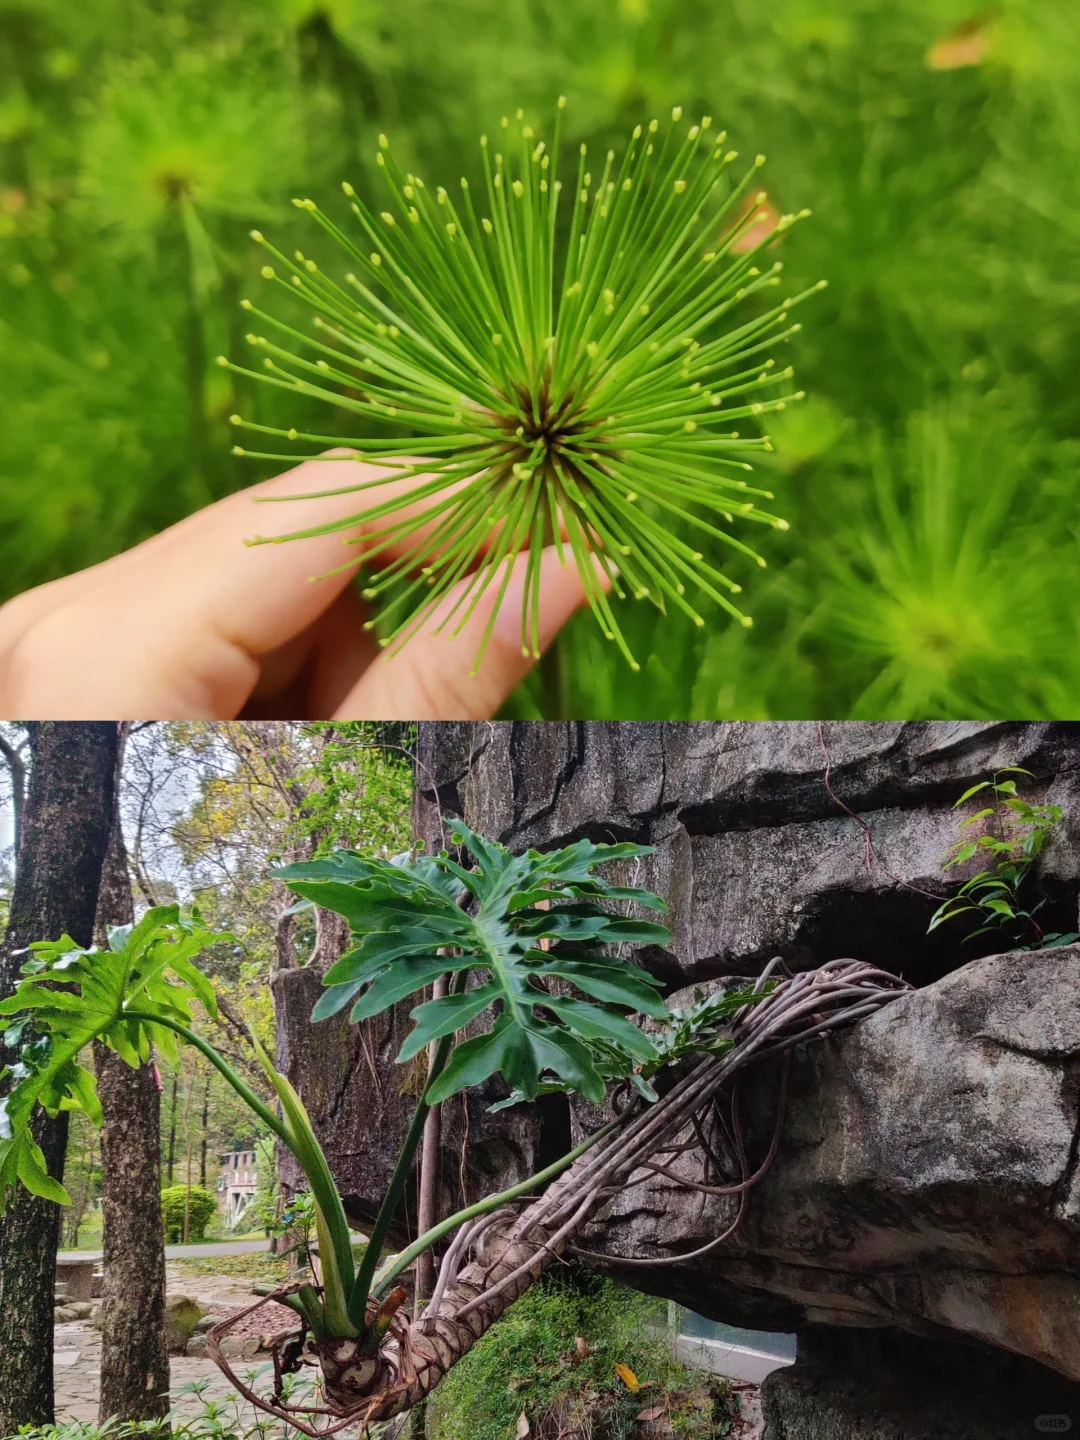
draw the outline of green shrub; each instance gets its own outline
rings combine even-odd
[[[190,1202],[188,1202],[188,1187],[180,1184],[164,1188],[161,1193],[163,1217],[166,1241],[170,1243],[180,1243],[184,1240],[185,1218],[186,1208],[189,1220],[187,1240],[194,1242],[204,1239],[206,1226],[216,1209],[216,1200],[212,1193],[197,1184],[190,1187]]]
[[[522,1297],[453,1369],[431,1398],[429,1440],[509,1440],[524,1411],[534,1436],[568,1434],[622,1440],[632,1434],[639,1414],[660,1408],[674,1435],[706,1440],[727,1435],[737,1409],[727,1381],[682,1366],[672,1358],[666,1336],[664,1303],[573,1268],[547,1277]]]

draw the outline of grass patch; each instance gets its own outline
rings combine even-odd
[[[254,1252],[245,1254],[209,1256],[205,1258],[188,1258],[168,1261],[169,1266],[182,1276],[218,1275],[264,1281],[283,1282],[289,1275],[289,1257],[280,1258],[267,1252]]]

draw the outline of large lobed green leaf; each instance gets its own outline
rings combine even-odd
[[[134,1068],[148,1061],[153,1046],[168,1061],[176,1061],[177,1035],[153,1019],[155,1015],[189,1026],[195,1002],[216,1015],[216,1000],[211,984],[192,961],[204,947],[232,937],[205,929],[197,919],[183,919],[176,905],[152,908],[136,925],[111,929],[108,949],[82,949],[69,937],[33,944],[16,993],[0,1004],[0,1019],[9,1049],[21,1045],[21,1059],[6,1072],[15,1085],[0,1102],[0,1214],[17,1180],[34,1193],[64,1204],[70,1200],[62,1185],[48,1175],[42,1153],[31,1135],[30,1122],[38,1102],[50,1113],[81,1109],[97,1124],[101,1115],[94,1074],[78,1062],[81,1051],[97,1038]]]
[[[348,919],[355,943],[323,977],[327,987],[312,1015],[318,1021],[351,1005],[350,1019],[360,1022],[423,990],[442,974],[456,977],[448,995],[418,1004],[411,1012],[415,1023],[397,1058],[406,1062],[434,1041],[488,1018],[487,1032],[459,1041],[425,1095],[431,1104],[499,1073],[529,1100],[553,1077],[598,1103],[605,1097],[607,1080],[655,1057],[654,1042],[625,1016],[626,1011],[668,1018],[655,978],[617,953],[626,945],[667,944],[672,936],[663,924],[614,914],[604,903],[623,901],[661,912],[665,903],[647,890],[610,884],[593,872],[596,864],[652,853],[636,844],[602,845],[586,840],[552,852],[516,855],[456,822],[453,840],[469,852],[475,864],[468,869],[443,852],[434,857],[379,859],[347,851],[274,871],[295,893]]]

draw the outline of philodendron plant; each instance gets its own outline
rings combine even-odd
[[[613,913],[612,901],[662,912],[664,902],[646,890],[610,884],[595,873],[597,863],[649,853],[637,844],[597,845],[585,840],[554,852],[514,855],[458,823],[453,838],[472,857],[470,869],[447,854],[380,860],[349,851],[275,871],[301,899],[344,915],[352,932],[352,945],[324,977],[327,988],[312,1016],[319,1021],[348,1007],[351,1021],[360,1022],[418,996],[400,1063],[429,1051],[428,1076],[361,1261],[355,1264],[343,1203],[300,1097],[253,1037],[251,1042],[279,1100],[276,1113],[192,1026],[195,1006],[216,1014],[214,989],[194,961],[201,950],[226,938],[170,906],[151,909],[136,926],[111,930],[108,950],[80,948],[68,938],[34,944],[16,994],[0,1005],[8,1048],[21,1045],[21,1060],[7,1072],[15,1085],[0,1103],[0,1208],[18,1181],[37,1194],[66,1204],[66,1191],[47,1171],[30,1126],[34,1109],[83,1111],[97,1124],[101,1115],[93,1074],[79,1062],[86,1045],[97,1039],[134,1067],[148,1062],[153,1052],[174,1062],[179,1041],[198,1049],[298,1161],[313,1196],[320,1280],[281,1297],[303,1318],[333,1403],[347,1407],[378,1383],[380,1345],[406,1293],[396,1281],[419,1254],[456,1226],[542,1184],[567,1167],[602,1131],[536,1176],[446,1219],[378,1271],[379,1254],[404,1190],[430,1106],[499,1074],[519,1100],[533,1100],[542,1089],[561,1088],[603,1103],[610,1081],[626,1081],[646,1100],[653,1096],[645,1075],[661,1061],[661,1050],[630,1016],[669,1017],[653,977],[620,955],[624,945],[665,944],[671,937],[662,924]],[[422,998],[437,980],[447,993]]]

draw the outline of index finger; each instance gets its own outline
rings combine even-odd
[[[309,460],[280,475],[220,500],[120,555],[21,595],[0,611],[0,652],[10,648],[33,624],[64,605],[89,603],[104,588],[154,606],[175,621],[182,615],[198,618],[256,655],[286,643],[322,613],[349,582],[363,555],[343,549],[343,541],[378,533],[380,522],[358,522],[354,528],[279,545],[251,546],[248,542],[279,515],[285,532],[341,522],[387,502],[404,498],[424,484],[424,476],[394,477],[387,470],[339,453]],[[313,584],[313,579],[344,564],[350,568]],[[319,492],[349,486],[351,492],[325,496]],[[294,495],[298,497],[272,506],[258,503]],[[358,492],[350,488],[376,480],[383,482]],[[392,558],[396,551],[392,544],[385,553]]]

